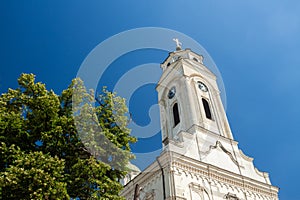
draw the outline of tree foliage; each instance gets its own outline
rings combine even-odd
[[[127,109],[125,105],[125,100],[108,91],[104,88],[100,95],[95,100],[93,92],[86,90],[81,80],[75,78],[68,88],[59,95],[47,90],[44,84],[36,82],[33,74],[22,74],[18,80],[19,85],[18,89],[10,89],[0,97],[0,194],[3,199],[67,199],[71,198],[90,199],[123,199],[117,195],[123,187],[118,182],[126,173],[126,165],[132,157],[129,144],[137,140],[130,136],[130,131],[127,127],[128,118],[126,117]]]

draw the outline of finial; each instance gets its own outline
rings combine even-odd
[[[172,40],[176,42],[176,48],[177,52],[179,50],[181,50],[181,46],[182,44],[179,40],[178,38],[175,38]]]

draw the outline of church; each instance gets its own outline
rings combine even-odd
[[[158,95],[158,102],[160,109],[161,129],[163,149],[159,157],[142,172],[132,165],[132,171],[124,178],[124,188],[120,195],[129,200],[220,200],[226,199],[235,200],[277,200],[279,188],[271,184],[268,173],[260,171],[253,165],[253,159],[244,154],[238,146],[238,142],[234,140],[221,99],[217,83],[217,78],[203,63],[203,57],[189,49],[182,50],[180,42],[176,39],[177,44],[176,51],[168,53],[169,55],[161,65],[163,71],[156,88]]]

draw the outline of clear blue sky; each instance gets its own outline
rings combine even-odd
[[[280,199],[295,200],[300,199],[298,188],[300,176],[300,158],[299,154],[300,124],[300,95],[299,91],[300,85],[300,2],[295,0],[284,1],[274,0],[260,1],[256,0],[246,1],[221,0],[209,1],[195,0],[161,1],[153,0],[103,1],[95,0],[87,1],[73,0],[65,1],[59,0],[45,1],[23,0],[2,0],[0,4],[0,56],[1,60],[0,77],[0,93],[5,92],[10,87],[16,87],[16,80],[22,72],[35,73],[39,81],[46,83],[48,89],[52,89],[57,93],[64,89],[76,75],[81,64],[86,57],[98,44],[111,36],[123,31],[134,28],[151,26],[168,28],[179,31],[193,38],[205,48],[214,60],[220,70],[225,85],[227,98],[227,113],[235,139],[239,142],[240,148],[248,155],[254,157],[254,162],[260,170],[269,172],[273,184],[280,187]],[[132,66],[149,62],[162,62],[168,53],[161,51],[144,50],[136,52],[118,60],[113,65],[124,65],[127,70]],[[145,101],[139,101],[138,107],[149,107],[156,102],[155,92],[149,92],[149,98]],[[152,85],[145,85],[136,93],[137,100],[148,93],[144,91],[154,90]],[[136,120],[147,125],[147,113],[140,112],[136,114]],[[159,137],[155,137],[156,141],[149,144],[138,145],[134,148],[160,146]],[[103,84],[110,86],[121,76],[117,74],[111,79],[103,79]],[[123,72],[111,67],[111,73]]]

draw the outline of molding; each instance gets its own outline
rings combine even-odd
[[[218,79],[217,78],[215,74],[207,68],[204,64],[198,63],[196,64],[193,62],[188,58],[183,58],[180,60],[184,61],[181,63],[184,64],[188,67],[196,72],[197,73],[192,73],[198,76],[200,75],[198,74],[202,74],[202,78],[203,77],[203,73],[210,78],[214,80]]]
[[[166,200],[188,200],[186,198],[177,196],[174,196],[166,198]]]
[[[221,135],[218,133],[210,131],[196,124],[194,124],[189,128],[188,128],[186,132],[190,133],[191,134],[195,133],[197,131],[202,133],[209,134],[209,135],[214,137],[217,136],[219,140],[225,141],[229,143],[231,143],[231,141],[233,145],[238,145],[238,142],[234,140]]]
[[[229,188],[229,186],[233,187],[245,192],[247,191],[277,199],[278,199],[278,192],[279,188],[276,187],[269,184],[257,181],[245,176],[241,175],[219,168],[215,166],[204,163],[200,161],[192,161],[187,158],[179,157],[181,158],[174,159],[172,160],[176,160],[172,163],[176,169],[179,173],[183,173],[187,171],[195,177],[199,176],[212,182],[214,180],[225,186]]]
[[[206,189],[206,188],[197,183],[191,182],[189,185],[189,189],[192,191],[196,192],[203,197],[201,198],[204,199],[203,194],[204,196],[204,192],[206,194],[209,199],[209,200],[211,199],[211,195],[209,193]]]
[[[213,147],[213,145],[210,145],[209,150],[203,153],[206,155],[208,155],[211,151],[211,150],[215,149],[219,147],[223,152],[227,154],[234,163],[236,165],[239,167],[240,166],[238,162],[234,157],[231,152],[226,149],[222,144],[220,141],[216,141],[216,143]]]
[[[151,164],[144,170],[138,174],[135,178],[130,181],[125,185],[123,190],[121,191],[120,195],[126,197],[129,195],[134,192],[135,186],[138,183],[141,187],[145,187],[145,186],[150,184],[154,182],[152,181],[159,178],[161,178],[161,170],[156,160]],[[170,152],[166,151],[167,152],[162,152],[158,159],[160,160],[162,167],[164,170],[168,171],[168,170],[171,166],[170,167],[171,161],[171,157]]]
[[[265,173],[268,174],[268,173],[259,171],[255,166],[254,168],[255,171],[259,176],[264,177],[265,177]]]
[[[203,182],[208,182],[214,185],[219,187],[232,188],[237,191],[241,191],[246,194],[253,196],[260,196],[266,199],[278,199],[278,194],[279,188],[273,186],[269,183],[261,182],[242,175],[231,172],[213,165],[208,164],[179,154],[175,152],[168,151],[164,151],[159,157],[159,159],[165,172],[171,171],[175,172],[170,176],[184,176],[190,179],[191,183],[196,182],[196,183]],[[138,175],[126,185],[120,195],[124,196],[130,200],[133,193],[135,185],[138,184],[142,187],[146,187],[151,188],[153,184],[155,184],[159,182],[161,178],[161,172],[158,165],[156,161],[155,161],[144,170],[144,172]],[[173,196],[174,197],[169,197],[166,199],[180,199],[185,200],[181,197]],[[219,147],[220,141],[210,148],[216,146],[215,148]],[[267,173],[263,173],[263,175],[267,176]]]
[[[252,162],[254,159],[253,158],[246,155],[245,155],[241,149],[239,149],[239,152],[242,158],[247,161]]]

